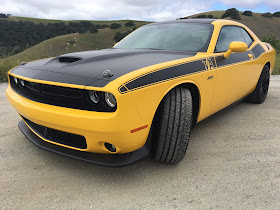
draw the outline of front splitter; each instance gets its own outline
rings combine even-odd
[[[24,122],[25,121],[20,121],[18,125],[22,133],[33,143],[40,148],[65,156],[88,162],[99,165],[111,167],[122,167],[130,165],[139,161],[149,156],[150,150],[147,145],[133,152],[124,154],[99,154],[79,151],[67,148],[46,142],[40,138],[34,133],[30,129]]]

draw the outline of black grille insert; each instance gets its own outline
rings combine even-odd
[[[89,97],[89,93],[87,90],[74,88],[57,86],[31,82],[24,80],[16,78],[18,83],[16,83],[13,76],[9,75],[11,87],[16,93],[30,100],[46,104],[63,107],[84,110],[90,111],[105,112],[116,112],[117,107],[112,108],[108,107],[104,101],[103,96],[102,99],[103,99],[102,103],[95,104],[90,101]]]
[[[50,141],[65,145],[81,149],[86,149],[87,147],[86,140],[84,136],[82,136],[65,132],[57,130],[40,125],[37,124],[27,119],[22,116],[22,117],[27,124],[31,127],[33,131],[43,138]]]

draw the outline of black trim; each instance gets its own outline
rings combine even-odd
[[[23,97],[33,101],[50,105],[83,110],[89,111],[104,112],[116,112],[117,106],[113,108],[109,107],[105,101],[104,94],[103,92],[97,92],[100,97],[100,101],[98,104],[94,104],[89,98],[89,92],[88,90],[72,88],[49,85],[38,83],[31,82],[24,80],[18,79],[18,84],[15,84],[13,80],[13,76],[9,75],[11,87],[15,92]],[[24,86],[20,85],[20,81],[24,81]]]
[[[245,42],[243,43],[246,43],[248,46],[249,49],[253,44],[255,41],[253,37],[251,35],[244,27],[235,25],[224,25],[220,30],[220,32],[221,32],[223,28],[228,27],[235,27],[240,28],[244,30],[245,30],[250,37],[252,41],[249,45]],[[216,48],[218,42],[220,37],[221,33],[219,33],[219,34],[216,44],[214,52],[216,53],[220,53],[224,51],[217,51]]]
[[[18,125],[21,131],[26,137],[28,139],[38,147],[57,154],[84,161],[99,165],[113,167],[122,167],[130,165],[143,159],[149,156],[150,150],[147,145],[133,152],[125,154],[117,155],[119,154],[98,154],[86,152],[79,151],[63,147],[53,144],[47,142],[41,139],[29,129],[27,125],[21,120]]]
[[[265,52],[265,51],[263,47],[259,44],[258,44],[251,50],[255,57],[256,58],[261,57],[259,56]]]
[[[75,134],[73,134],[54,129],[39,125],[29,120],[22,116],[22,117],[26,124],[28,124],[31,129],[44,139],[57,143],[81,149],[86,149],[87,147],[87,143],[85,138],[86,137]]]
[[[230,57],[226,59],[223,55],[221,56],[216,57],[217,66],[218,68],[229,65],[233,65],[233,64],[241,62],[250,61],[250,59],[248,55],[252,52],[248,51],[245,51],[247,52],[239,53],[233,53]]]

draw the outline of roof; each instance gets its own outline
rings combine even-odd
[[[186,23],[197,23],[210,24],[218,19],[210,19],[202,18],[204,19],[200,18],[202,19],[196,18],[193,19],[182,19],[167,21],[162,22],[158,22],[150,24],[149,25],[165,24],[172,23],[181,23],[179,22]]]

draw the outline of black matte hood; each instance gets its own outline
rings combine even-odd
[[[55,58],[36,61],[20,66],[13,70],[12,73],[34,79],[81,85],[88,85],[92,86],[103,87],[111,81],[125,74],[142,68],[156,64],[188,57],[195,56],[196,53],[174,52],[159,50],[139,50],[117,49],[113,48],[113,49],[90,51],[66,54]],[[110,70],[113,76],[109,78],[104,77],[102,73],[106,70]]]

